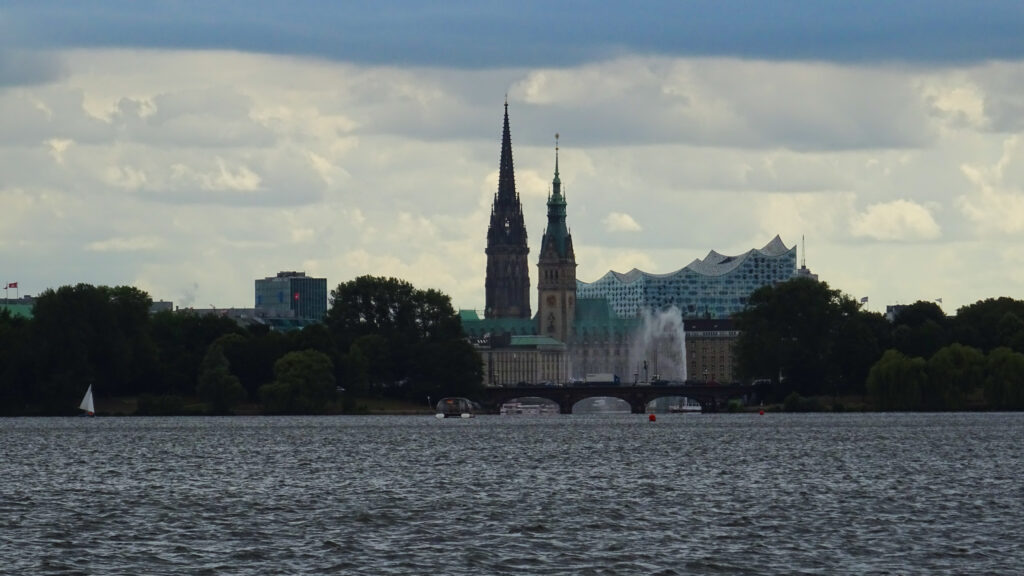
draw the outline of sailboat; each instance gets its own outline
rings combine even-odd
[[[92,387],[90,384],[83,398],[79,407],[80,409],[85,411],[84,415],[91,416],[95,415]]]

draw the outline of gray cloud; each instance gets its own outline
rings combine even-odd
[[[686,56],[853,62],[904,61],[933,63],[1015,59],[1024,56],[1024,45],[1018,37],[1024,26],[1024,10],[1015,2],[967,2],[944,0],[820,2],[812,0],[779,0],[772,2],[743,2],[736,0],[606,2],[599,5],[526,0],[513,9],[496,0],[431,3],[397,0],[368,3],[277,2],[273,0],[215,4],[192,0],[164,4],[111,0],[101,3],[70,3],[53,0],[16,0],[5,4],[0,16],[9,44],[31,48],[140,47],[171,49],[221,49],[310,56],[362,63],[474,68],[529,66],[571,66],[628,53]]]
[[[122,98],[111,121],[129,138],[139,142],[186,147],[216,148],[242,146],[251,148],[270,146],[274,141],[274,136],[268,129],[251,118],[252,102],[250,98],[231,89],[212,87],[208,89],[157,94],[150,101],[141,102],[128,98]]]
[[[0,44],[0,89],[8,87],[45,84],[59,80],[65,76],[66,70],[61,61],[54,54],[44,51],[40,52],[23,49],[6,49]],[[4,30],[1,25],[0,30]]]
[[[0,105],[5,110],[0,116],[0,145],[39,145],[53,138],[69,138],[78,142],[97,142],[110,141],[114,135],[109,124],[87,114],[83,108],[83,92],[79,89],[71,89],[55,85],[34,87],[31,92],[18,90],[0,91]]]

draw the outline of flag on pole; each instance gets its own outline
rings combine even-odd
[[[860,299],[860,303],[868,303],[869,301],[869,297],[865,296]]]
[[[12,282],[14,283],[8,283],[6,286],[7,289],[11,289],[12,288],[17,289],[18,287],[18,283],[16,282]]]

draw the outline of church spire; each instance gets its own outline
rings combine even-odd
[[[530,297],[530,283],[527,257],[529,252],[527,233],[521,203],[515,188],[515,184],[508,111],[508,102],[506,95],[500,160],[498,189],[492,207],[487,238],[487,258],[485,318],[531,318]]]
[[[506,97],[505,104],[504,120],[499,171],[499,181],[497,202],[501,205],[508,205],[514,203],[517,198],[514,174],[514,170],[509,123],[507,95]]]

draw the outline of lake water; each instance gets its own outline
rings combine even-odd
[[[652,424],[643,415],[516,417],[483,416],[470,420],[438,420],[432,417],[305,417],[0,419],[0,573],[9,574],[769,574],[1020,574],[1024,561],[1024,414],[925,414],[733,415],[665,414]]]

